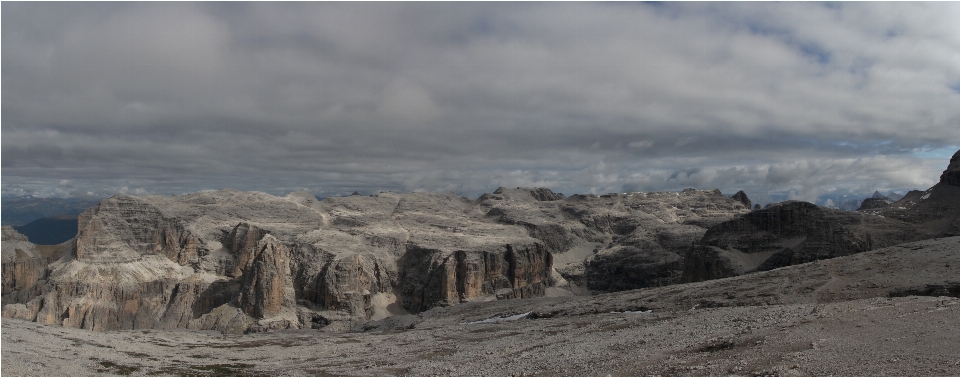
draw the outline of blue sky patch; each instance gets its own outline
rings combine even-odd
[[[953,155],[955,153],[960,150],[960,146],[948,146],[948,147],[937,149],[927,149],[915,151],[912,154],[918,157],[928,159],[938,159],[949,160]]]

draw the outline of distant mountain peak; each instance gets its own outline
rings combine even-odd
[[[960,186],[960,149],[951,157],[949,164],[947,168],[942,174],[940,178],[940,183],[955,186]]]

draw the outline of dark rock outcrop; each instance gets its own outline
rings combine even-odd
[[[751,208],[751,200],[750,200],[745,192],[741,190],[732,196],[733,199],[738,201],[742,203],[747,209]]]
[[[805,202],[790,201],[770,206],[717,225],[708,230],[697,246],[690,248],[686,256],[684,271],[684,281],[699,281],[737,275],[756,270],[766,270],[818,260],[853,254],[879,248],[930,237],[929,233],[918,227],[873,215],[829,209]]]
[[[875,209],[888,207],[893,203],[884,197],[885,198],[867,198],[862,201],[857,211],[864,210]]]
[[[951,157],[949,164],[947,168],[940,177],[940,183],[945,185],[960,186],[960,149]]]
[[[591,290],[604,291],[617,291],[649,287],[664,286],[678,283],[682,279],[683,261],[681,256],[673,252],[667,251],[660,247],[651,245],[643,248],[620,247],[588,260],[584,276],[585,286]]]

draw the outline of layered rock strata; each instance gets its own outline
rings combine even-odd
[[[40,290],[49,275],[48,265],[70,249],[72,242],[67,242],[60,245],[36,245],[28,241],[27,237],[8,226],[2,226],[2,290],[5,304],[8,301],[26,301],[40,294]]]
[[[177,196],[114,196],[80,215],[76,240],[45,251],[4,229],[3,316],[95,330],[147,328],[212,329],[227,332],[265,331],[288,328],[344,328],[358,322],[470,301],[537,297],[569,281],[592,290],[616,290],[677,283],[681,280],[683,252],[712,225],[750,211],[742,202],[713,191],[686,190],[681,193],[644,193],[564,196],[543,188],[500,189],[473,200],[450,194],[386,193],[319,200],[304,192],[277,197],[263,193],[226,190]]]

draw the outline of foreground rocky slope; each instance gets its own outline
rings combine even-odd
[[[93,330],[157,328],[211,329],[231,333],[303,328],[342,329],[368,320],[468,302],[545,296],[569,280],[593,290],[615,290],[680,283],[683,252],[711,226],[748,211],[741,198],[736,201],[716,191],[687,190],[681,193],[647,193],[564,196],[545,189],[501,189],[472,201],[452,194],[390,193],[318,200],[305,192],[276,197],[263,193],[227,190],[178,196],[114,196],[80,215],[78,237],[46,253],[5,228],[3,316]]]
[[[403,315],[365,324],[354,332],[338,333],[296,330],[238,336],[189,331],[124,331],[104,333],[41,325],[18,320],[3,320],[3,372],[23,376],[80,375],[103,373],[134,375],[245,375],[300,376],[304,375],[463,376],[485,375],[606,376],[678,375],[691,376],[950,376],[960,374],[956,346],[960,341],[960,290],[960,236],[910,243],[852,255],[719,280],[582,297],[551,297],[466,304],[432,309],[417,315]],[[514,320],[489,320],[513,316]]]

